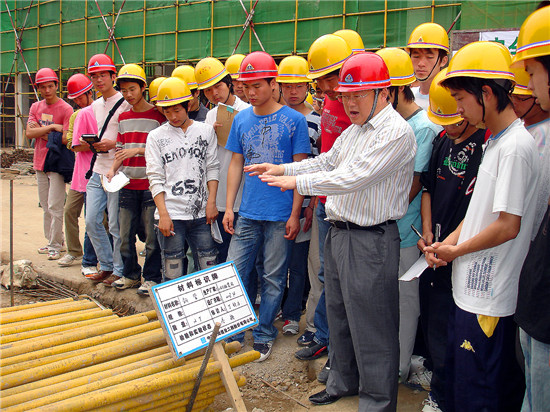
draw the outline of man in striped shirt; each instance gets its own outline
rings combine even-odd
[[[386,65],[380,57],[371,53],[362,53],[350,57],[341,68],[337,92],[352,123],[338,138],[331,149],[315,158],[296,163],[280,165],[261,164],[246,167],[244,171],[260,175],[261,180],[285,190],[296,189],[303,195],[327,195],[326,210],[327,216],[332,225],[325,243],[325,288],[331,348],[329,355],[331,368],[326,389],[308,398],[312,403],[320,405],[335,402],[342,396],[359,395],[359,411],[394,411],[397,404],[397,381],[399,361],[398,267],[399,257],[399,234],[395,220],[405,215],[412,180],[416,143],[412,129],[387,101],[390,80]]]
[[[109,180],[120,170],[130,178],[130,183],[119,191],[119,219],[121,242],[121,253],[123,264],[123,276],[113,281],[111,285],[118,289],[136,287],[140,284],[142,269],[138,262],[135,244],[137,231],[142,221],[144,225],[146,253],[143,271],[144,282],[137,291],[139,295],[148,295],[148,289],[161,281],[161,258],[160,249],[154,229],[154,217],[155,205],[149,187],[149,182],[146,174],[145,147],[148,133],[165,122],[165,117],[151,104],[145,100],[146,79],[144,71],[139,65],[129,64],[122,67],[117,78],[117,83],[125,99],[132,107],[129,111],[122,113],[119,117],[119,128],[116,146],[115,161],[106,176]]]

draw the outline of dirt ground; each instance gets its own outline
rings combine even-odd
[[[240,367],[248,382],[242,389],[243,398],[249,411],[257,408],[265,412],[287,411],[296,412],[311,408],[317,411],[357,411],[358,397],[343,398],[333,405],[314,407],[309,402],[307,397],[325,388],[315,380],[316,374],[325,363],[326,358],[308,362],[300,361],[294,357],[294,352],[299,349],[294,336],[284,336],[280,333],[276,340],[271,357],[263,363],[254,362]],[[30,259],[35,269],[51,280],[60,282],[81,294],[87,294],[99,300],[102,304],[120,309],[128,313],[139,312],[152,309],[152,305],[148,298],[139,297],[134,290],[117,291],[102,285],[93,285],[80,275],[80,264],[67,268],[60,268],[55,261],[48,261],[46,255],[39,255],[36,250],[45,244],[42,221],[42,210],[38,205],[37,183],[34,176],[17,176],[14,180],[14,224],[13,243],[14,259]],[[2,176],[1,191],[1,245],[2,261],[9,262],[9,181]],[[420,411],[427,393],[414,391],[400,384],[399,389],[398,412],[407,412]],[[212,410],[223,411],[232,405],[224,394],[218,397]],[[9,292],[1,287],[0,299],[3,306],[9,306],[10,301]],[[24,304],[37,300],[16,294],[16,304]],[[251,350],[251,333],[247,332],[245,350]],[[281,330],[283,322],[277,321],[276,326]],[[81,218],[81,237],[83,237],[83,222]],[[269,387],[263,381],[268,382],[278,390]],[[302,319],[301,332],[304,327],[304,319]]]

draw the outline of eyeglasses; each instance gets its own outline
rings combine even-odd
[[[343,103],[344,101],[345,103],[352,102],[357,102],[362,99],[367,97],[370,94],[368,93],[364,93],[366,94],[358,95],[337,95],[337,97],[338,101]]]

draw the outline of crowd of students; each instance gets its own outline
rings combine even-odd
[[[329,356],[317,379],[327,387],[309,398],[314,405],[331,404],[343,396],[358,395],[360,411],[396,411],[398,382],[430,390],[422,411],[550,411],[550,287],[548,230],[550,194],[550,153],[546,141],[550,128],[550,6],[543,2],[521,25],[515,57],[500,43],[480,41],[465,45],[450,59],[449,39],[444,27],[427,22],[414,29],[405,48],[385,48],[375,53],[365,52],[361,36],[350,29],[321,36],[311,45],[307,58],[288,56],[278,64],[265,51],[232,56],[223,64],[213,56],[175,69],[170,77],[153,79],[148,88],[145,72],[138,64],[126,64],[118,72],[111,58],[101,53],[90,58],[87,74],[74,74],[67,82],[68,97],[80,108],[76,112],[57,95],[58,77],[49,67],[38,70],[35,81],[43,99],[31,106],[26,137],[36,140],[34,159],[47,245],[37,250],[65,267],[81,260],[84,277],[118,289],[137,288],[137,294],[148,295],[152,285],[233,260],[252,303],[259,301],[259,324],[251,333],[262,362],[269,357],[278,334],[274,321],[281,316],[283,335],[299,335],[301,316],[307,300],[306,328],[298,338],[298,360]],[[427,268],[418,279],[397,281],[423,254]],[[119,191],[105,188],[119,172],[130,179]],[[83,247],[79,241],[78,219],[85,204],[86,230]],[[143,268],[138,262],[136,237],[145,243]],[[71,175],[63,166],[75,162]],[[244,342],[244,332],[230,338]],[[195,266],[189,269],[188,248]],[[93,101],[93,88],[102,95]]]

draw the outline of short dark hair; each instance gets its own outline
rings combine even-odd
[[[227,74],[227,75],[223,77],[220,81],[220,82],[224,82],[228,87],[231,94],[233,94],[234,93],[232,80],[233,80],[230,74]]]
[[[502,79],[498,79],[498,82],[492,79],[485,79],[473,77],[462,77],[457,77],[445,79],[442,84],[445,88],[457,90],[463,90],[475,96],[480,104],[483,104],[482,95],[482,86],[489,86],[497,99],[497,110],[500,114],[508,105],[512,105],[512,103],[509,96],[513,85],[510,80]]]
[[[121,83],[136,83],[142,88],[146,86],[145,82],[139,79],[130,79],[126,78],[118,79],[117,77],[116,84],[119,89],[121,87]]]
[[[409,85],[405,85],[403,91],[404,96],[404,100],[409,103],[413,102],[415,101],[415,97]],[[395,96],[399,91],[399,87],[401,86],[390,86],[389,89],[389,93]]]

